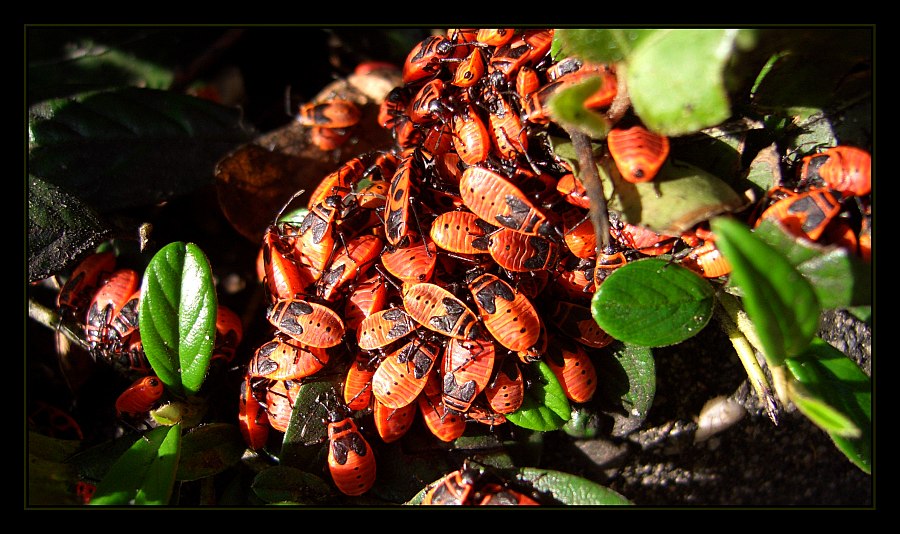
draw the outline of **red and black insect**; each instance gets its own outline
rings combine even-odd
[[[520,156],[528,156],[528,138],[526,129],[521,120],[520,115],[512,106],[502,94],[498,92],[490,99],[488,121],[492,136],[493,145],[500,157],[507,160],[514,160]]]
[[[456,87],[467,88],[472,87],[480,81],[484,75],[487,69],[484,53],[478,48],[474,48],[466,57],[461,60],[457,67],[453,77],[450,83]]]
[[[34,409],[29,412],[27,420],[30,429],[36,430],[50,437],[61,439],[83,440],[84,436],[79,424],[70,414],[63,410],[44,401],[37,401]]]
[[[265,392],[265,408],[267,413],[270,426],[277,431],[282,432],[286,432],[290,423],[294,407],[300,387],[300,383],[292,380],[267,380]]]
[[[293,256],[294,244],[285,237],[281,235],[278,227],[273,225],[269,227],[264,235],[261,253],[263,265],[263,280],[267,291],[271,299],[286,298],[293,298],[304,293],[315,280],[309,270],[302,268],[298,265]]]
[[[410,199],[415,197],[428,169],[432,165],[433,157],[430,153],[421,149],[410,149],[403,153],[399,164],[392,178],[387,197],[385,221],[385,235],[389,244],[393,246],[402,247],[409,243],[409,233],[416,233],[412,228],[412,218],[416,216]]]
[[[453,113],[451,121],[454,145],[458,154],[464,163],[468,165],[475,165],[486,161],[491,152],[492,143],[490,134],[486,125],[473,106],[469,104],[461,107],[457,112]]]
[[[523,234],[517,231],[503,228],[490,236],[488,251],[497,264],[508,271],[521,272],[553,270],[557,263],[559,256],[559,247],[556,242],[544,236]]]
[[[415,238],[409,237],[407,246],[401,248],[395,247],[387,247],[381,255],[382,266],[392,275],[404,282],[414,283],[431,281],[435,269],[437,260],[436,245],[434,241],[424,241],[416,234],[411,234]]]
[[[522,233],[532,235],[550,235],[553,226],[548,223],[548,217],[540,209],[533,205],[524,193],[503,175],[483,167],[473,166],[464,170],[460,183],[460,194],[466,206],[483,220]]]
[[[357,342],[360,349],[371,351],[382,348],[404,337],[417,328],[417,323],[404,308],[394,307],[388,309],[377,311],[363,320],[357,333]]]
[[[433,122],[439,118],[445,109],[444,101],[445,85],[443,81],[439,78],[433,78],[423,85],[413,97],[409,103],[406,116],[414,123],[419,124]]]
[[[592,399],[597,389],[597,376],[595,367],[585,349],[577,344],[568,343],[563,339],[555,338],[548,346],[545,360],[559,382],[569,400],[576,403],[585,403]]]
[[[418,396],[418,407],[422,414],[426,425],[433,435],[443,442],[451,442],[464,434],[466,424],[465,419],[456,412],[449,410],[442,401],[441,381],[436,372],[430,372],[423,393]]]
[[[540,330],[540,319],[537,311],[528,298],[523,294],[514,290],[511,285],[492,273],[484,273],[479,275],[467,277],[468,285],[479,311],[480,316],[487,329],[500,344],[512,351],[519,351],[527,349],[538,341]]]
[[[346,331],[358,332],[362,321],[369,316],[384,309],[387,302],[388,292],[386,283],[379,273],[351,286],[354,288],[349,291],[344,306],[344,313],[343,317]]]
[[[514,489],[509,482],[505,480],[496,472],[490,472],[486,469],[475,467],[467,460],[460,469],[446,475],[429,487],[422,501],[422,505],[446,505],[469,506],[500,505],[541,505],[538,501],[518,489]]]
[[[387,356],[379,365],[372,378],[372,388],[375,399],[389,408],[395,409],[403,407],[413,403],[424,388],[429,374],[432,370],[441,353],[441,346],[435,342],[414,338]]]
[[[492,341],[466,340],[452,340],[448,342],[442,362],[441,398],[444,406],[449,410],[458,413],[464,413],[468,411],[477,396],[487,387],[493,374],[495,359],[495,349]]]
[[[115,403],[117,414],[120,416],[124,414],[137,415],[143,414],[149,412],[157,402],[161,399],[164,392],[164,385],[161,380],[155,376],[147,376],[134,381],[117,399]]]
[[[374,408],[373,413],[376,429],[382,440],[386,443],[391,443],[397,441],[407,433],[413,424],[418,408],[418,404],[414,402],[402,407],[396,408],[389,408],[376,399],[374,403]]]
[[[340,291],[345,287],[361,273],[366,271],[377,259],[384,246],[384,242],[379,236],[371,234],[362,234],[348,241],[345,248],[335,256],[316,283],[316,289],[318,296],[327,301],[334,301],[340,295]]]
[[[845,145],[839,145],[828,149],[821,153],[803,157],[800,173],[800,183],[814,182],[817,177],[821,179],[826,186],[847,196],[863,196],[871,193],[871,156],[869,152],[856,147]]]
[[[493,410],[500,414],[508,414],[517,411],[521,406],[524,399],[525,382],[517,358],[506,356],[495,365],[494,376],[484,390],[485,397]]]
[[[697,246],[691,248],[681,261],[682,265],[706,278],[715,278],[729,274],[731,271],[731,267],[729,263],[715,245],[714,241],[707,241]]]
[[[361,112],[358,106],[352,101],[341,99],[332,99],[321,102],[315,102],[302,105],[296,118],[297,122],[304,126],[310,127],[335,128],[348,128],[356,125],[360,120]]]
[[[278,332],[274,339],[261,345],[257,350],[248,365],[248,376],[277,380],[294,380],[313,375],[323,368],[329,362],[329,355],[326,349],[302,345],[283,333]]]
[[[246,376],[241,382],[239,403],[238,424],[241,433],[248,447],[254,450],[262,449],[267,444],[270,428],[267,412],[254,393],[254,383],[250,376]],[[257,384],[262,382],[257,380]]]
[[[590,310],[587,306],[571,302],[557,301],[552,305],[547,314],[549,322],[570,339],[589,347],[602,348],[611,344],[615,339],[601,329],[592,316]]]
[[[763,212],[756,224],[764,220],[771,220],[780,224],[793,235],[815,241],[821,237],[829,223],[842,211],[841,201],[829,190],[825,189],[812,189],[812,190],[796,193],[776,201]]]
[[[403,284],[403,300],[405,309],[415,321],[429,329],[455,339],[484,339],[483,328],[474,312],[467,307],[464,302],[439,285],[425,282],[413,284]]]
[[[431,223],[430,236],[433,242],[443,250],[459,254],[472,254],[487,253],[488,243],[484,237],[497,229],[471,212],[455,210],[442,213]]]
[[[454,57],[462,51],[464,56],[468,51],[463,47],[457,47],[453,41],[446,36],[434,35],[427,37],[415,46],[408,55],[403,65],[402,74],[402,80],[404,84],[409,84],[438,74],[446,59]]]
[[[267,307],[267,320],[280,331],[309,347],[328,348],[339,344],[344,336],[345,329],[343,321],[335,311],[324,305],[299,299],[279,299]]]
[[[61,314],[69,318],[78,319],[84,316],[95,292],[103,283],[107,277],[111,275],[115,269],[116,259],[114,253],[108,252],[93,253],[83,259],[73,271],[66,283],[61,288],[57,298],[57,306]]]
[[[343,395],[344,401],[349,409],[356,411],[365,410],[372,404],[373,397],[372,392],[372,378],[380,361],[379,357],[371,357],[362,352],[356,355],[355,360],[348,369],[343,388]]]
[[[373,486],[376,479],[376,461],[371,446],[361,433],[355,421],[349,416],[336,410],[329,413],[329,419],[327,424],[328,450],[327,464],[333,480],[339,491],[348,496],[358,496],[364,494]]]
[[[88,309],[85,324],[85,337],[91,350],[98,351],[101,355],[119,350],[122,340],[130,333],[138,328],[138,302],[140,294],[140,275],[132,269],[119,269],[113,273],[95,294]]]
[[[222,360],[225,364],[229,363],[234,359],[236,350],[243,337],[243,326],[240,317],[231,309],[221,304],[217,305],[216,334],[211,361]]]
[[[668,137],[648,130],[641,126],[637,125],[630,128],[614,128],[607,134],[607,141],[609,152],[622,176],[627,181],[633,183],[639,183],[651,181],[656,175],[668,157],[670,148]]]

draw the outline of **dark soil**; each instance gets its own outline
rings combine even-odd
[[[708,328],[700,335],[672,349],[656,349],[654,353],[657,369],[657,394],[644,427],[623,440],[565,440],[556,447],[547,447],[572,474],[582,474],[620,492],[638,505],[672,507],[695,506],[788,507],[872,507],[874,503],[873,477],[859,470],[834,445],[829,436],[797,411],[785,412],[775,426],[750,388],[743,369],[728,340],[714,328]],[[821,337],[855,359],[867,373],[871,364],[871,329],[845,312],[826,313],[821,326]],[[695,443],[696,419],[705,401],[720,395],[732,396],[746,408],[748,414],[733,426],[700,443]]]

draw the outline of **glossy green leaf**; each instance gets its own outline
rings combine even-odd
[[[670,159],[661,169],[653,181],[634,184],[624,180],[615,165],[602,158],[604,149],[597,143],[594,157],[598,163],[598,172],[609,209],[618,212],[626,222],[647,227],[656,232],[665,235],[677,235],[714,216],[734,211],[746,202],[725,182],[700,168],[690,164]],[[576,178],[582,174],[571,142],[557,138],[550,138],[554,153],[572,166]]]
[[[182,440],[181,455],[176,474],[176,480],[185,481],[197,480],[215,475],[234,465],[239,462],[247,447],[237,426],[233,424],[221,423],[213,423],[194,428],[183,436]]]
[[[604,139],[612,126],[604,114],[589,109],[584,106],[585,100],[600,89],[602,80],[600,76],[586,78],[586,80],[556,91],[548,100],[547,107],[553,120],[566,128],[579,130],[596,139]]]
[[[707,281],[688,269],[659,258],[648,258],[629,263],[611,273],[594,294],[591,304],[592,315],[600,327],[614,338],[623,342],[645,347],[659,347],[677,344],[695,335],[706,326],[710,319],[715,301],[713,288]]]
[[[49,56],[43,54],[29,55],[28,68],[29,104],[52,98],[69,96],[87,92],[120,87],[145,87],[164,89],[169,87],[173,79],[173,70],[161,66],[157,63],[140,58],[130,51],[80,35],[68,35],[67,29],[53,28],[32,28],[29,32],[30,45],[59,42],[59,37],[68,38],[67,48],[77,48],[67,55],[56,54]],[[58,49],[63,49],[62,43],[58,43]]]
[[[656,389],[656,368],[652,349],[627,343],[616,342],[597,354],[594,358],[598,379],[597,395],[604,410],[612,416],[614,421],[612,435],[618,437],[625,436],[641,427],[654,401]]]
[[[172,494],[181,448],[181,427],[176,425],[171,427],[159,427],[148,432],[116,461],[98,485],[90,504],[95,505],[168,505]]]
[[[763,111],[781,113],[795,118],[799,122],[822,110],[840,108],[849,95],[858,96],[872,90],[872,76],[859,68],[862,62],[873,57],[874,28],[853,27],[836,29],[807,27],[785,32],[774,29],[767,30],[761,35],[768,41],[780,41],[780,53],[760,81],[753,94],[754,105]],[[819,61],[823,57],[828,57],[829,61]]]
[[[337,392],[342,391],[339,380],[336,376],[328,377],[323,376],[319,379],[304,383],[296,394],[296,398],[290,420],[282,442],[281,459],[282,465],[306,469],[323,460],[323,454],[327,453],[327,423],[329,415],[329,402],[343,397]]]
[[[139,315],[139,326],[144,349],[151,366],[165,385],[177,394],[194,395],[200,390],[207,373],[214,343],[217,308],[217,298],[210,265],[203,251],[193,243],[173,242],[159,250],[150,261],[144,273]]]
[[[91,252],[110,235],[110,231],[106,224],[93,209],[63,189],[34,176],[28,176],[27,230],[27,247],[28,283],[35,282],[53,275],[69,267]]]
[[[532,468],[520,468],[518,472],[517,480],[529,484],[540,493],[547,495],[564,505],[630,505],[634,503],[615,491],[578,476],[558,471]]]
[[[127,434],[113,440],[100,443],[74,455],[68,459],[67,463],[74,465],[77,469],[80,477],[89,480],[98,481],[104,478],[112,466],[137,440],[142,439],[141,435],[135,432]]]
[[[643,40],[659,30],[629,28],[625,29],[555,29],[552,50],[553,58],[575,56],[597,63],[612,63],[621,61],[627,58]]]
[[[564,391],[549,366],[544,361],[539,361],[524,367],[523,374],[530,386],[526,389],[522,406],[515,412],[506,415],[507,420],[515,425],[532,430],[543,431],[548,431],[560,429],[571,415],[571,408]]]
[[[632,104],[635,112],[649,129],[665,135],[674,136],[695,132],[722,122],[731,115],[731,105],[725,78],[725,68],[737,46],[740,33],[753,30],[715,29],[669,29],[658,31],[644,39],[628,58],[627,83]]]
[[[812,285],[795,269],[781,252],[753,234],[746,225],[734,219],[716,218],[711,221],[711,228],[717,237],[716,244],[732,267],[731,280],[743,292],[743,305],[754,326],[769,365],[780,366],[785,358],[800,355],[807,349],[817,330],[821,308]]]
[[[808,351],[794,358],[786,358],[785,363],[799,387],[793,388],[792,400],[805,415],[829,433],[838,448],[856,465],[869,474],[872,468],[873,423],[872,418],[872,384],[870,379],[855,362],[821,339],[814,338]],[[856,437],[854,429],[859,433]]]
[[[252,132],[241,123],[239,111],[175,92],[128,88],[120,90],[95,94],[77,102],[73,101],[62,107],[50,118],[35,120],[30,124],[29,169],[35,175],[74,192],[85,202],[102,213],[127,208],[152,205],[214,183],[215,164],[235,146],[250,139]]]
[[[334,497],[334,492],[331,486],[321,478],[312,474],[292,467],[280,466],[274,466],[261,471],[254,479],[252,485],[252,491],[260,498],[268,503],[274,503],[288,501],[299,504],[306,504],[311,505],[324,504]]]
[[[791,264],[811,283],[821,305],[825,309],[843,308],[871,304],[872,298],[872,264],[865,262],[845,248],[838,246],[825,247],[793,236],[772,220],[766,219],[761,222],[754,232],[758,237],[785,255]]]

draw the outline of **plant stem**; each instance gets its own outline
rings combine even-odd
[[[764,406],[767,414],[774,424],[778,425],[778,404],[772,392],[765,374],[758,361],[753,347],[739,327],[736,318],[736,313],[740,306],[731,295],[720,293],[718,301],[721,305],[718,315],[719,322],[734,347],[737,354],[748,375],[750,382]]]
[[[34,300],[29,298],[28,302],[29,318],[36,321],[50,329],[60,332],[68,339],[72,342],[77,344],[86,350],[90,349],[79,334],[72,330],[70,326],[65,323],[55,311]]]
[[[581,178],[590,200],[589,215],[595,231],[596,239],[599,250],[604,250],[610,245],[610,229],[608,209],[593,155],[593,150],[590,139],[586,134],[574,128],[569,128],[568,132],[572,141],[579,163]]]

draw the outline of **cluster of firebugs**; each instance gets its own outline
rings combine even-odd
[[[672,253],[673,260],[709,279],[727,275],[731,270],[704,226],[678,236],[661,235],[610,215],[612,245],[598,251],[586,192],[567,164],[549,156],[541,137],[554,126],[543,107],[553,93],[590,75],[604,79],[599,89],[584,105],[603,112],[616,96],[615,68],[574,59],[552,60],[549,53],[553,30],[453,30],[426,38],[411,50],[402,68],[402,85],[389,92],[378,113],[379,125],[393,132],[395,147],[352,158],[323,179],[309,197],[306,214],[295,222],[275,222],[266,230],[257,267],[269,298],[266,316],[275,329],[273,339],[258,348],[248,364],[240,392],[239,426],[250,449],[260,449],[267,443],[270,429],[285,432],[302,379],[323,370],[337,349],[350,349],[352,361],[343,380],[343,401],[329,407],[327,463],[335,485],[344,495],[362,495],[374,485],[376,468],[374,453],[350,413],[370,410],[380,439],[390,443],[405,435],[420,411],[427,428],[440,440],[450,442],[463,435],[467,422],[497,426],[522,405],[526,386],[521,367],[541,359],[549,365],[571,402],[584,403],[593,398],[598,382],[590,353],[615,341],[591,319],[589,299],[610,272],[637,258]],[[769,193],[750,223],[773,218],[797,237],[846,247],[868,260],[871,256],[871,157],[862,149],[841,145],[804,158],[794,188],[778,187]],[[85,335],[107,358],[133,368],[142,365],[137,319],[137,277],[126,270],[113,271],[113,256],[99,254],[86,259],[60,295],[60,305],[79,310],[87,293],[80,288],[99,287],[86,310]],[[669,155],[669,140],[634,122],[613,128],[605,142],[622,178],[635,183],[652,180]],[[466,465],[428,489],[425,504],[538,504],[532,499]],[[314,144],[328,151],[340,145],[362,115],[351,101],[330,100],[302,106],[297,120],[309,127]],[[163,392],[158,379],[147,375],[127,390],[115,405],[120,413],[147,411]],[[222,307],[217,326],[217,356],[231,360],[242,333],[239,319]],[[856,200],[857,223],[842,215],[850,198]]]

